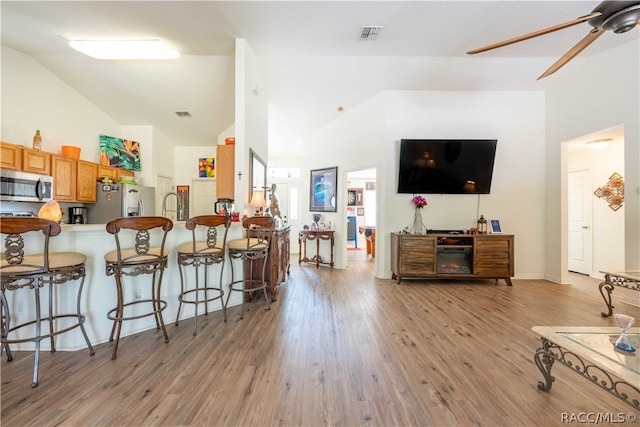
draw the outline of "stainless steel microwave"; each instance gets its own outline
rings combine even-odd
[[[53,182],[53,177],[45,175],[1,169],[0,170],[0,200],[11,201],[44,202],[52,200]]]

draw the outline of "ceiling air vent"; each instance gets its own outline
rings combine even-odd
[[[369,40],[371,41],[376,40],[383,27],[381,26],[362,26],[360,35],[359,40]]]
[[[175,114],[179,117],[183,118],[184,117],[191,117],[191,114],[187,111],[176,111]]]

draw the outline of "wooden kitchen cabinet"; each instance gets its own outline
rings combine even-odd
[[[119,182],[122,177],[129,176],[134,176],[134,172],[125,169],[99,164],[98,163],[98,168],[97,177],[99,178],[106,177],[110,177],[115,183]]]
[[[3,142],[0,142],[0,167],[4,169],[9,169],[18,171],[22,170],[22,151],[23,147],[16,145]]]
[[[52,154],[47,152],[35,150],[27,148],[22,148],[22,170],[28,172],[41,173],[39,174],[51,175],[51,158]]]
[[[91,162],[81,160],[77,160],[77,170],[76,193],[76,201],[80,202],[95,203],[96,201],[96,185],[98,174],[98,164]]]
[[[219,199],[224,198],[235,199],[234,192],[235,164],[235,145],[216,145],[216,152],[215,164],[216,176],[216,197]]]
[[[98,168],[97,177],[100,178],[107,177],[111,178],[114,182],[118,182],[116,177],[117,173],[116,168],[109,166],[98,164]]]
[[[132,171],[120,168],[116,168],[116,178],[118,182],[120,181],[122,177],[132,177],[134,176],[134,172]]]
[[[67,157],[56,155],[52,155],[51,163],[51,167],[53,179],[53,198],[58,201],[75,201],[76,196],[77,176],[77,160]]]

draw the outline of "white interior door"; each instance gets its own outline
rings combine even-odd
[[[202,215],[210,215],[215,214],[214,210],[214,206],[216,199],[216,184],[215,180],[209,179],[194,179],[192,182],[190,200],[191,217]]]
[[[568,173],[568,180],[568,267],[570,271],[591,275],[592,265],[592,244],[591,221],[591,182],[589,170],[583,170]]]
[[[276,194],[278,197],[280,213],[281,218],[283,219],[284,225],[290,225],[290,219],[289,212],[290,208],[289,187],[288,183],[277,183]]]

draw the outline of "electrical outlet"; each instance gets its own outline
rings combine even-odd
[[[134,300],[141,300],[141,290],[139,289],[134,289],[133,292],[133,296]]]

